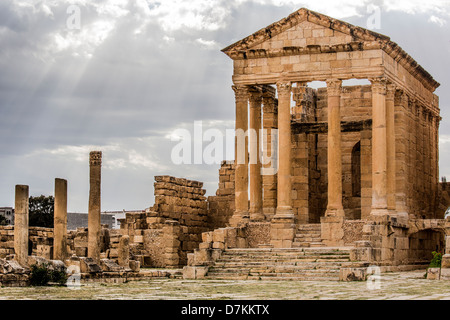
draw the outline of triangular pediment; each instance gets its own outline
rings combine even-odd
[[[306,47],[310,45],[329,46],[360,41],[380,41],[390,42],[390,38],[381,34],[359,27],[350,24],[304,8],[302,8],[283,19],[229,46],[222,51],[232,58],[239,52],[251,50],[267,50],[286,47]]]
[[[315,53],[324,53],[363,50],[375,50],[380,49],[384,51],[403,66],[415,77],[419,77],[427,88],[433,91],[439,86],[438,82],[395,42],[391,41],[389,37],[358,26],[353,25],[304,8],[302,8],[287,17],[221,50],[234,60],[281,56],[297,55]]]

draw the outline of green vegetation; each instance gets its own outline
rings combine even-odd
[[[55,283],[62,286],[66,283],[67,279],[67,275],[65,271],[59,271],[50,269],[48,264],[38,265],[31,265],[30,286],[46,286],[50,283]]]
[[[38,197],[29,197],[29,226],[38,227],[53,228],[54,224],[54,196],[46,196],[42,195]]]

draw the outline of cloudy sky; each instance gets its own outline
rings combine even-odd
[[[204,181],[209,196],[217,189],[219,165],[174,165],[171,160],[171,151],[178,142],[172,141],[174,131],[181,128],[193,131],[194,121],[203,121],[204,128],[216,128],[223,132],[234,127],[234,95],[231,89],[232,61],[219,50],[288,15],[302,6],[363,27],[369,27],[372,4],[381,9],[378,32],[389,36],[431,73],[441,86],[436,92],[439,96],[442,116],[440,150],[440,176],[450,175],[450,1],[424,0],[383,1],[323,0],[294,1],[284,0],[100,0],[96,1],[76,0],[0,0],[0,206],[14,206],[14,187],[17,183],[30,185],[30,195],[53,194],[54,177],[65,178],[69,184],[69,211],[87,212],[88,196],[88,155],[91,150],[103,150],[102,193],[102,210],[143,209],[153,205],[153,176],[166,174]]]

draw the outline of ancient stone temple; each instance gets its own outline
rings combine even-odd
[[[302,8],[288,17],[263,29],[223,50],[233,61],[234,67],[233,81],[236,98],[236,130],[260,130],[262,117],[263,129],[278,134],[277,176],[261,175],[258,164],[238,163],[236,169],[236,211],[232,218],[233,225],[252,220],[252,214],[260,220],[267,218],[280,223],[281,230],[274,229],[272,241],[276,246],[289,247],[294,235],[289,230],[292,224],[323,223],[330,232],[324,240],[338,245],[341,237],[335,229],[341,228],[344,219],[370,219],[390,216],[407,224],[408,218],[437,219],[438,193],[438,129],[440,120],[438,98],[433,92],[440,85],[417,62],[388,37]],[[264,135],[249,135],[249,147],[237,148],[237,154],[250,152],[249,158],[260,158],[264,151],[259,146],[268,147],[259,141]],[[371,85],[345,86],[342,82],[352,79],[367,79]],[[326,88],[315,90],[308,87],[308,83],[313,81],[326,81]]]

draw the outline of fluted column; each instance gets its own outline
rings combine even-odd
[[[278,98],[278,115],[279,149],[279,163],[277,189],[277,209],[276,216],[293,217],[291,198],[291,194],[292,190],[291,185],[291,151],[292,147],[291,140],[291,115],[290,111],[291,105],[291,82],[277,82]]]
[[[248,108],[249,90],[247,86],[232,86],[235,93],[236,109],[235,132],[235,212],[229,222],[230,226],[235,227],[242,223],[249,222],[248,187],[248,116]]]
[[[327,157],[328,161],[328,202],[326,216],[334,216],[343,217],[345,216],[342,203],[342,168],[341,133],[340,98],[341,100],[342,82],[343,81],[334,79],[327,81],[328,105],[328,153]]]
[[[55,189],[54,212],[54,241],[53,260],[59,260],[64,261],[67,257],[67,180],[61,179],[55,179]]]
[[[387,84],[386,89],[386,133],[387,139],[386,143],[387,161],[386,167],[387,177],[387,195],[388,209],[391,213],[395,213],[396,209],[396,159],[395,136],[395,85],[391,84]]]
[[[100,259],[100,248],[101,226],[101,174],[102,152],[96,151],[90,152],[90,182],[89,201],[88,224],[88,257],[94,259],[98,263]]]
[[[386,120],[386,78],[372,78],[370,80],[372,84],[372,116],[373,120],[372,129],[372,208],[371,215],[388,215],[387,190],[387,143]]]
[[[249,149],[250,153],[250,162],[249,166],[250,174],[250,221],[262,221],[265,217],[262,211],[262,184],[260,152],[261,122],[262,100],[262,90],[255,88],[250,91],[250,129],[249,133],[250,141],[249,140],[250,145]]]

